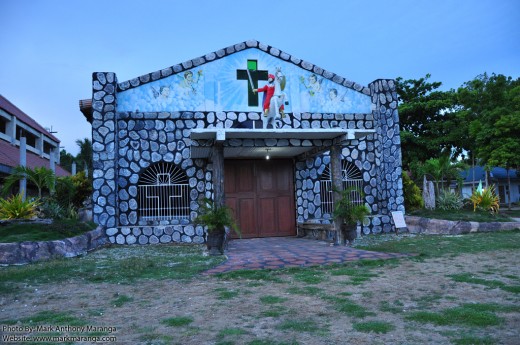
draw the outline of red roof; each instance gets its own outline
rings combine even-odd
[[[0,165],[11,167],[15,167],[20,165],[20,150],[18,146],[11,145],[11,144],[3,140],[0,140]],[[32,169],[36,167],[45,167],[50,169],[50,161],[35,154],[27,150],[26,159],[26,166]],[[55,168],[55,172],[58,177],[71,175],[70,173],[56,163]]]
[[[44,134],[48,137],[55,141],[55,142],[60,143],[60,140],[51,134],[44,128],[40,125],[33,119],[22,111],[3,96],[0,93],[0,108],[13,115],[20,121],[28,125],[38,131]]]

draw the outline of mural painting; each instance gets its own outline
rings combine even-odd
[[[290,113],[317,112],[340,113],[371,113],[371,100],[369,96],[355,91],[284,61],[276,58],[257,49],[249,49],[180,73],[134,88],[123,91],[118,94],[118,111],[137,111],[141,112],[194,110],[199,111],[258,111],[264,114],[264,128],[268,125],[276,125],[276,121],[283,118]]]

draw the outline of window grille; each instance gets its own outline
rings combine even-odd
[[[324,169],[320,182],[321,200],[322,213],[332,214],[334,208],[333,197],[333,191],[331,178],[330,165]],[[344,189],[351,188],[361,191],[363,190],[363,181],[361,171],[353,164],[345,160],[342,160],[342,175],[343,187]],[[364,202],[359,192],[353,190],[352,194],[353,198],[353,203],[356,205],[362,205]]]
[[[159,163],[149,167],[141,174],[138,185],[139,199],[139,210],[140,218],[144,220],[170,220],[175,219],[188,218],[190,214],[189,195],[189,188],[188,179],[185,173],[174,165],[166,163]]]

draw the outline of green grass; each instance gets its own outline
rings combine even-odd
[[[479,338],[474,336],[468,335],[469,336],[464,336],[453,339],[450,339],[451,343],[455,345],[494,345],[498,343],[492,338],[488,337],[483,338]]]
[[[278,342],[274,340],[270,339],[256,339],[249,342],[245,344],[248,345],[300,345],[299,343],[294,340],[295,341],[287,342]]]
[[[509,215],[502,212],[496,215],[494,215],[489,212],[478,211],[474,212],[473,210],[465,209],[454,211],[448,211],[437,209],[433,210],[422,209],[418,210],[414,210],[408,213],[408,215],[429,218],[459,221],[489,222],[507,222],[512,221]]]
[[[315,333],[320,331],[320,327],[316,321],[312,320],[304,320],[292,319],[290,320],[286,320],[279,324],[276,328],[280,330],[285,330],[299,332]]]
[[[322,296],[322,300],[323,299],[331,303],[336,310],[347,315],[359,318],[376,315],[372,312],[368,311],[368,309],[360,305],[353,302],[347,298],[338,297],[332,296]]]
[[[388,301],[381,301],[379,309],[383,312],[389,312],[394,314],[398,314],[402,313],[404,308],[404,304],[401,301],[397,300],[392,303]]]
[[[286,314],[290,311],[285,307],[277,305],[272,305],[269,309],[261,312],[261,316],[266,317],[271,317],[276,318]]]
[[[86,320],[79,318],[75,316],[70,312],[42,311],[32,316],[18,319],[14,320],[2,320],[2,323],[10,325],[16,324],[29,325],[27,324],[59,325],[84,326],[88,324]]]
[[[189,280],[206,270],[211,268],[223,262],[226,258],[222,256],[203,256],[204,249],[202,245],[172,245],[135,246],[133,247],[115,246],[103,248],[82,257],[67,259],[63,258],[21,266],[12,266],[0,268],[0,293],[16,292],[21,284],[30,284],[57,283],[72,280],[102,283],[130,284],[140,280],[162,280],[166,279],[183,280]]]
[[[194,319],[191,317],[182,316],[178,317],[173,317],[161,320],[161,323],[171,327],[179,327],[186,326],[194,322]]]
[[[457,326],[462,326],[483,327],[500,325],[504,320],[495,314],[496,307],[488,304],[464,304],[463,306],[446,309],[440,312],[430,312],[424,311],[414,312],[406,316],[407,320],[423,323],[429,323],[442,326],[448,325]]]
[[[237,297],[237,293],[238,294],[236,290],[232,290],[225,288],[217,288],[213,291],[217,292],[218,296],[217,299],[222,300],[229,300],[234,298]]]
[[[509,250],[520,249],[520,230],[513,230],[509,231],[504,231],[484,233],[475,233],[457,236],[423,235],[403,237],[396,241],[389,241],[361,246],[356,248],[382,252],[405,253],[415,253],[424,258],[439,257],[449,255],[457,255],[467,253],[477,253],[490,251]]]
[[[508,285],[501,281],[495,280],[488,280],[476,277],[469,273],[461,273],[459,274],[449,275],[450,278],[457,282],[463,282],[473,284],[483,285],[488,287],[492,289],[495,288],[499,288],[506,291],[514,293],[520,293],[520,285]]]
[[[290,294],[294,294],[310,296],[315,296],[321,294],[323,289],[313,286],[298,287],[294,286],[289,288],[288,287],[287,292]]]
[[[287,270],[292,273],[292,278],[293,276],[294,280],[306,283],[307,284],[318,284],[322,283],[325,279],[324,274],[326,272],[312,268],[306,269],[296,268],[298,269],[293,269]]]
[[[86,223],[77,221],[75,220],[68,219],[64,220],[54,220],[52,224],[16,223],[5,225],[0,227],[0,243],[9,243],[27,241],[47,241],[63,239],[76,236],[95,229],[96,225],[92,222]]]
[[[261,296],[260,298],[260,302],[264,304],[275,304],[282,303],[288,300],[287,298],[283,297],[268,295],[264,296]]]
[[[224,280],[243,280],[248,281],[246,280],[261,281],[267,281],[272,282],[283,283],[283,280],[278,276],[280,271],[270,270],[237,270],[235,271],[218,274],[216,276]]]
[[[112,305],[114,305],[116,307],[120,307],[129,302],[133,302],[133,298],[125,295],[122,295],[116,294],[114,300],[112,301]]]
[[[369,321],[365,322],[354,323],[353,328],[357,331],[368,333],[372,332],[377,333],[387,333],[395,329],[395,326],[389,323],[380,321]]]

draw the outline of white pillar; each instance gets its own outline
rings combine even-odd
[[[25,167],[26,167],[26,138],[24,137],[20,137],[20,166]],[[27,182],[25,176],[24,178],[20,180],[19,189],[20,189],[20,193],[22,193],[22,200],[24,200],[25,202],[26,196],[26,190]]]

